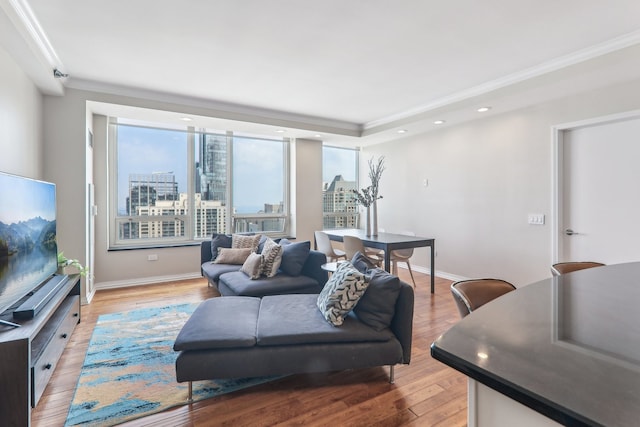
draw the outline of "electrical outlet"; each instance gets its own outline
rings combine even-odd
[[[157,261],[158,259],[158,255],[156,254],[150,254],[152,255],[148,255],[148,261]]]

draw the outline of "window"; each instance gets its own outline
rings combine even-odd
[[[357,189],[358,183],[357,179],[358,173],[358,150],[324,146],[323,151],[323,225],[325,229],[342,228],[359,228],[359,215],[355,198],[352,190]]]
[[[274,235],[284,235],[288,209],[286,197],[288,161],[288,141],[267,139],[243,135],[235,135],[231,132],[211,132],[180,129],[165,129],[143,126],[120,119],[111,119],[109,135],[110,157],[112,161],[110,183],[116,190],[111,195],[110,248],[126,248],[183,244],[207,238],[214,233],[231,232],[262,232]]]
[[[238,136],[233,139],[233,194],[234,232],[276,232],[283,231],[285,227],[285,193],[284,189],[286,157],[287,152],[284,148],[282,141],[261,139]]]

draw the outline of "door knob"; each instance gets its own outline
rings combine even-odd
[[[569,236],[578,234],[580,234],[571,229],[566,229],[565,232],[565,234]]]

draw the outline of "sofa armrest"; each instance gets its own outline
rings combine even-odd
[[[393,317],[391,324],[391,329],[400,342],[403,349],[403,363],[409,364],[411,358],[412,338],[413,317],[414,307],[414,291],[412,287],[401,280],[401,287],[399,295],[396,302],[394,319]]]
[[[211,240],[208,239],[201,242],[200,248],[200,252],[201,256],[200,266],[206,262],[210,262],[212,260],[211,245]],[[201,267],[201,275],[205,276],[204,275]]]
[[[316,280],[320,286],[320,290],[324,286],[328,279],[328,272],[322,269],[321,266],[327,262],[326,254],[312,249],[309,254],[305,263],[301,273]]]

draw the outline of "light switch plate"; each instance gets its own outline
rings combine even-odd
[[[529,214],[528,217],[528,224],[533,225],[544,225],[545,223],[545,215],[543,214]]]

